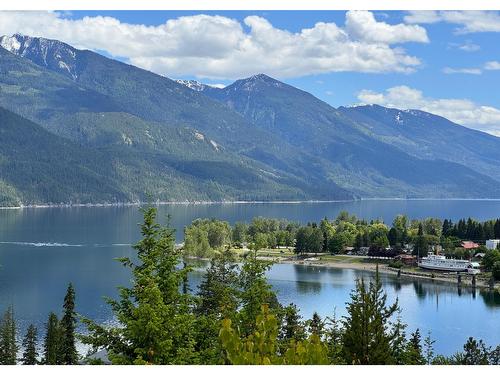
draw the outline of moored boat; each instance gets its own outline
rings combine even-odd
[[[426,257],[421,258],[418,262],[418,266],[422,268],[434,270],[444,271],[465,272],[474,274],[479,272],[479,264],[465,260],[452,259],[448,259],[444,256],[431,254]]]

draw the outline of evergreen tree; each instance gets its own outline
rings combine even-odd
[[[476,341],[474,338],[470,337],[464,346],[464,352],[460,362],[464,365],[485,365],[489,364],[488,358],[489,354],[489,350],[488,349],[482,340]]]
[[[260,314],[262,305],[267,304],[271,310],[278,307],[277,298],[271,287],[267,281],[265,274],[267,270],[271,267],[271,263],[263,261],[257,259],[256,251],[252,251],[244,260],[239,277],[239,285],[241,289],[240,300],[241,307],[238,313],[238,318],[240,325],[240,329],[243,334],[250,334],[254,329],[257,316]]]
[[[432,340],[430,331],[424,340],[424,356],[426,364],[431,364],[434,358],[434,348],[433,346],[436,340]]]
[[[309,334],[312,335],[314,334],[320,338],[322,338],[324,334],[325,324],[318,313],[314,311],[312,318],[307,322],[308,330]]]
[[[304,326],[301,321],[301,317],[299,314],[297,306],[292,303],[284,308],[283,324],[281,326],[279,337],[281,341],[288,342],[291,340],[300,341],[305,339],[305,330]]]
[[[337,319],[335,310],[333,316],[327,318],[327,322],[325,330],[326,346],[327,344],[328,355],[332,363],[343,364],[347,364],[344,358],[343,349],[343,328],[340,321]]]
[[[498,219],[495,221],[494,228],[494,236],[496,239],[500,239],[500,219]]]
[[[419,257],[423,257],[427,256],[428,250],[428,243],[426,238],[424,234],[423,227],[422,223],[420,223],[418,229],[417,237],[416,238],[414,243],[413,254],[419,256]]]
[[[35,365],[38,363],[37,356],[38,356],[37,349],[37,329],[32,323],[28,328],[28,329],[23,341],[23,346],[24,350],[22,360],[23,365]]]
[[[344,317],[343,326],[343,339],[342,337],[344,355],[346,362],[353,364],[390,364],[395,362],[392,353],[392,342],[394,337],[389,330],[389,320],[394,313],[398,311],[398,301],[389,306],[386,305],[387,295],[383,292],[378,271],[377,269],[375,280],[371,281],[367,288],[363,279],[357,280],[355,289],[351,294],[351,301],[347,303],[347,311],[348,315]]]
[[[392,356],[394,359],[394,363],[399,365],[406,364],[408,358],[406,332],[405,334],[406,324],[403,323],[400,314],[397,318],[393,325],[391,334],[392,338],[391,343]]]
[[[200,285],[198,294],[199,298],[198,305],[196,310],[199,315],[212,315],[217,319],[224,317],[233,317],[236,312],[238,305],[238,277],[236,261],[233,254],[229,249],[214,257]]]
[[[42,363],[48,365],[53,365],[62,364],[61,353],[61,331],[59,326],[59,322],[56,314],[50,312],[48,320],[46,324],[46,334],[44,339],[43,352],[44,356],[43,357]]]
[[[178,265],[181,261],[181,250],[175,247],[174,230],[167,226],[163,227],[156,221],[157,211],[154,207],[143,208],[144,222],[141,226],[142,239],[133,247],[137,252],[138,264],[129,258],[119,259],[124,266],[131,268],[133,278],[131,287],[120,287],[120,301],[108,300],[121,326],[112,328],[103,327],[87,319],[83,319],[90,333],[81,341],[92,346],[93,350],[106,349],[112,362],[116,364],[184,364],[197,363],[198,355],[195,350],[196,318],[190,310],[193,303],[191,296],[182,293],[181,288],[185,275],[191,268],[179,268]]]
[[[16,331],[17,331],[13,307],[9,306],[5,312],[1,321],[0,322],[0,364],[5,365],[15,365],[17,362],[17,356],[18,348],[16,340]]]
[[[64,305],[63,303],[64,313],[60,322],[61,336],[61,352],[62,364],[71,365],[77,364],[78,360],[78,354],[76,348],[76,340],[75,335],[76,323],[75,300],[75,292],[71,282],[67,288],[67,292],[64,298]]]
[[[412,365],[419,365],[427,363],[422,352],[421,336],[419,328],[411,334],[408,344],[407,353],[405,364]]]

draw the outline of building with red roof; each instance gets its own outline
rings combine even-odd
[[[465,249],[475,249],[479,247],[480,245],[472,241],[462,241],[461,246]]]

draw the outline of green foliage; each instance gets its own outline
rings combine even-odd
[[[30,324],[27,330],[27,332],[23,340],[23,346],[24,352],[23,350],[22,365],[34,365],[38,364],[38,358],[37,360],[38,355],[37,350],[37,331],[36,327],[32,324]]]
[[[275,309],[279,308],[276,296],[271,287],[267,281],[265,274],[272,264],[269,262],[265,262],[257,259],[256,251],[252,251],[244,260],[241,269],[239,277],[239,286],[241,291],[240,298],[240,308],[238,312],[238,325],[241,333],[245,335],[249,334],[254,330],[256,319],[259,314],[263,304],[269,305],[271,309]]]
[[[259,365],[282,364],[298,365],[309,364],[329,364],[326,347],[317,336],[313,335],[306,340],[297,342],[293,340],[287,350],[281,355],[278,350],[278,319],[272,314],[271,314],[267,305],[263,305],[254,325],[254,329],[248,336],[241,338],[237,331],[232,327],[232,323],[230,319],[224,319],[219,335],[221,343],[226,355],[227,363],[237,365]]]
[[[46,326],[46,334],[44,339],[43,350],[43,358],[42,363],[48,365],[53,365],[62,364],[62,332],[59,321],[56,314],[50,312]]]
[[[284,342],[284,343],[288,343],[293,340],[295,342],[304,340],[306,337],[306,331],[297,307],[296,305],[290,304],[284,308],[282,313],[283,315],[281,327],[279,334],[280,340]]]
[[[482,266],[484,267],[486,271],[492,271],[495,263],[500,261],[500,251],[495,249],[494,250],[490,250],[486,252],[484,257],[482,260]]]
[[[63,303],[64,313],[60,322],[61,336],[61,343],[60,352],[62,360],[62,364],[70,365],[77,364],[78,360],[78,354],[76,348],[76,342],[75,333],[76,323],[75,300],[75,292],[71,282],[67,288],[67,292],[64,298],[64,305]]]
[[[109,356],[113,363],[124,364],[179,364],[196,363],[197,359],[194,340],[195,330],[195,316],[189,312],[191,296],[179,292],[190,267],[177,269],[180,259],[180,251],[175,248],[174,230],[156,223],[156,208],[150,207],[143,210],[144,222],[141,226],[142,239],[134,246],[139,261],[136,265],[129,257],[121,259],[122,264],[131,269],[133,277],[132,287],[120,289],[120,301],[108,300],[120,324],[119,328],[101,327],[88,319],[84,320],[90,333],[82,338],[83,342],[92,345],[95,349],[104,348],[108,350]]]
[[[323,248],[323,234],[320,228],[311,226],[307,225],[309,226],[302,227],[298,230],[296,236],[296,240],[295,251],[298,253],[317,253],[322,252]]]
[[[394,334],[389,332],[389,320],[398,309],[397,301],[390,306],[386,306],[387,295],[383,293],[379,276],[377,271],[375,280],[370,281],[368,288],[362,279],[357,281],[355,290],[351,294],[351,301],[347,303],[347,315],[343,323],[344,332],[342,337],[344,356],[347,363],[356,364],[393,364],[395,360],[391,349],[391,345],[394,339]]]
[[[492,275],[495,280],[500,280],[500,260],[494,263],[492,269]]]
[[[208,257],[212,255],[214,251],[218,251],[231,244],[231,236],[232,232],[230,226],[227,222],[214,219],[198,219],[193,221],[191,225],[185,228],[185,240],[184,249],[186,254],[201,257]]]
[[[232,230],[232,238],[233,244],[234,244],[240,247],[247,241],[248,231],[248,226],[246,223],[238,222],[236,222]]]
[[[311,319],[307,321],[307,327],[309,334],[313,335],[313,334],[320,338],[322,338],[325,333],[325,323],[317,312],[314,312],[312,317]]]
[[[238,306],[238,276],[237,267],[233,253],[228,250],[226,250],[212,258],[210,266],[207,270],[200,285],[198,294],[199,298],[196,310],[199,315],[211,315],[215,319],[219,319],[222,317],[234,317]]]
[[[0,322],[0,365],[15,365],[17,362],[17,357],[18,347],[16,339],[17,330],[16,326],[16,322],[14,316],[14,310],[12,306],[9,306],[5,312]]]

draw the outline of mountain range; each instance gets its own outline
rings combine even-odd
[[[194,81],[176,81],[87,50],[80,50],[59,41],[16,34],[0,37],[0,205],[131,202],[152,199],[165,201],[304,200],[342,200],[364,198],[500,198],[500,138],[455,124],[444,118],[417,110],[400,110],[372,105],[334,108],[306,92],[262,74],[239,80],[224,88],[217,88]]]

